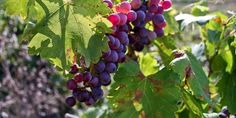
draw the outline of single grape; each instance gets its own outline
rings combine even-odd
[[[154,15],[154,13],[146,13],[145,21],[148,22],[152,20]]]
[[[123,25],[119,27],[119,31],[121,31],[128,32],[129,30],[129,28],[127,24],[126,24],[124,25]]]
[[[135,11],[131,10],[127,15],[127,20],[131,22],[136,20],[137,18],[137,13]]]
[[[119,24],[120,24],[121,19],[119,15],[115,13],[112,14],[111,13],[108,17],[108,20],[115,26]]]
[[[92,76],[90,72],[84,72],[83,75],[84,76],[83,79],[84,82],[87,82],[92,79]]]
[[[111,44],[110,42],[109,46],[110,48],[116,50],[114,49],[118,49],[120,46],[121,45],[119,39],[115,38],[114,39],[114,43]]]
[[[157,12],[155,13],[159,14],[163,14],[164,12],[164,10],[162,6],[158,6]]]
[[[89,99],[85,101],[85,104],[88,106],[95,104],[95,100],[91,97]]]
[[[117,69],[115,64],[113,63],[107,63],[106,66],[105,71],[106,69],[106,72],[110,73],[114,73],[116,70]]]
[[[76,103],[76,101],[74,97],[67,97],[65,101],[68,106],[73,107]]]
[[[147,45],[151,43],[150,42],[148,38],[149,37],[142,37],[140,43],[145,44],[143,45]]]
[[[97,77],[93,77],[88,83],[91,87],[95,87],[99,85],[99,79]]]
[[[165,21],[161,23],[157,25],[156,24],[157,27],[162,28],[166,27],[166,21]],[[155,26],[154,26],[154,27],[155,27]]]
[[[147,6],[145,5],[141,5],[141,7],[137,10],[140,10],[144,12],[146,12],[147,8]]]
[[[118,60],[118,55],[116,51],[114,50],[112,50],[110,55],[108,56],[110,57],[105,58],[106,61],[111,62],[117,62]]]
[[[155,39],[157,36],[157,34],[153,31],[149,31],[148,34],[148,39],[151,40]]]
[[[227,107],[228,106],[224,106],[224,108],[223,106],[221,112],[222,112],[228,116],[230,115],[229,111]]]
[[[158,9],[158,6],[156,5],[151,5],[149,8],[149,12],[152,13],[157,13]]]
[[[77,85],[75,81],[73,80],[75,79],[71,79],[67,81],[67,88],[70,90],[76,89],[77,87]]]
[[[220,111],[219,116],[221,118],[227,118],[227,115],[221,112]]]
[[[172,5],[172,4],[171,0],[163,0],[161,3],[161,4],[163,8],[164,10],[165,8],[165,10],[170,8]]]
[[[69,73],[74,74],[76,74],[77,73],[79,69],[78,70],[78,66],[75,62],[71,67]]]
[[[164,22],[165,22],[164,16],[161,14],[155,14],[153,17],[153,21],[154,25],[158,26],[160,24]]]
[[[111,0],[103,0],[104,4],[105,2],[109,8],[112,8],[113,6],[113,4]]]
[[[77,74],[74,76],[74,81],[77,83],[79,83],[83,81],[83,74],[81,73]]]
[[[111,50],[109,48],[108,51],[103,53],[103,56],[101,57],[106,58],[111,54]]]
[[[123,32],[117,32],[116,37],[117,35],[117,37],[120,41],[122,44],[127,45],[128,45],[129,41],[127,33]]]
[[[95,87],[94,89],[93,87],[91,93],[94,99],[97,100],[102,98],[103,96],[103,89],[102,91],[101,87]]]
[[[141,21],[145,20],[146,14],[145,16],[145,12],[141,10],[139,10],[135,13],[137,13],[137,19],[135,20]]]
[[[115,42],[115,37],[111,35],[109,35],[107,36],[109,43],[108,41],[109,45],[113,45]]]
[[[121,44],[120,47],[115,51],[119,52],[122,52],[124,48],[124,45]]]
[[[118,14],[120,18],[120,22],[119,25],[125,25],[127,21],[127,16],[124,14],[122,13],[120,13]]]
[[[119,11],[116,12],[119,12],[127,14],[131,9],[131,6],[129,2],[125,1],[124,1],[120,3],[119,7]]]
[[[89,99],[90,96],[88,91],[87,90],[83,90],[83,92],[82,90],[78,96],[77,95],[77,100],[81,102],[83,102]]]
[[[132,5],[130,6],[134,9],[136,9],[140,8],[141,4],[142,6],[142,1],[140,0],[132,0],[130,4]]]
[[[118,62],[123,63],[126,59],[125,53],[123,52],[119,52],[118,55],[119,57]]]
[[[160,0],[149,0],[149,6],[156,5],[157,6],[159,4]]]
[[[100,73],[104,71],[105,67],[105,63],[103,61],[99,61],[98,63],[94,65],[94,67],[96,71],[96,72]]]
[[[155,28],[154,30],[157,36],[157,37],[161,37],[164,36],[164,30],[161,28]]]
[[[138,34],[142,37],[147,37],[148,35],[148,30],[145,28],[141,28],[138,33],[140,33]]]
[[[102,85],[106,86],[110,84],[111,83],[111,79],[109,74],[106,72],[102,72],[99,76],[99,77],[101,84]]]

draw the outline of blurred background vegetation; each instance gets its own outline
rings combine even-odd
[[[77,116],[88,117],[88,118],[96,116],[95,112],[107,109],[107,106],[103,104],[88,109],[84,106],[78,105],[78,109],[72,109],[66,106],[64,102],[64,99],[68,94],[65,88],[65,80],[55,69],[55,68],[46,61],[37,56],[30,56],[27,52],[27,42],[19,41],[19,36],[23,33],[23,29],[25,25],[19,17],[7,16],[3,8],[0,12],[0,118],[59,118],[65,117],[73,117]],[[176,46],[180,48],[185,47],[195,49],[197,54],[202,53],[198,49],[203,49],[201,43],[201,29],[197,23],[187,24],[182,30],[178,22],[175,21],[175,16],[181,13],[188,13],[194,16],[203,16],[216,13],[223,18],[230,16],[236,12],[235,10],[236,2],[235,0],[205,0],[201,1],[197,0],[173,0],[173,7],[170,11],[166,12],[165,16],[168,22],[168,25],[165,32],[166,34],[166,38],[170,38],[176,42]],[[68,113],[75,115],[74,116],[66,114]],[[1,5],[2,0],[0,0],[0,7]]]

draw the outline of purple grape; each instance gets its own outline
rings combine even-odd
[[[132,5],[130,6],[134,9],[136,9],[140,8],[141,4],[142,6],[142,1],[140,0],[132,0],[130,4]]]
[[[111,54],[111,50],[109,48],[108,51],[103,53],[103,56],[101,57],[106,58]]]
[[[122,52],[124,48],[124,45],[121,44],[120,47],[115,51],[119,52]]]
[[[77,64],[73,64],[71,67],[70,71],[69,72],[69,73],[74,74],[76,74],[77,73],[79,69],[78,70],[78,65]]]
[[[71,79],[67,81],[67,88],[70,90],[76,89],[77,88],[77,84],[76,83],[73,79]]]
[[[228,117],[230,115],[229,111],[227,107],[228,106],[224,106],[221,111],[223,113],[227,115]]]
[[[140,42],[145,45],[151,44],[150,43],[150,42],[147,37],[142,37]]]
[[[147,8],[147,6],[145,5],[140,5],[142,6],[138,9],[144,12],[146,12]]]
[[[119,31],[121,31],[128,32],[129,30],[128,25],[126,24],[124,25],[123,25],[119,27]]]
[[[108,85],[111,83],[111,79],[109,74],[107,72],[104,72],[100,73],[99,77],[101,85],[107,86]]]
[[[123,32],[119,32],[116,34],[118,39],[119,39],[122,44],[127,45],[128,45],[129,41],[127,33]]]
[[[120,43],[119,39],[115,38],[113,39],[115,40],[114,43],[109,45],[110,48],[113,49],[118,49],[120,47]]]
[[[72,93],[73,97],[77,98],[80,94],[80,90],[78,89],[74,89]]]
[[[148,22],[152,20],[154,15],[154,13],[146,13],[145,21]]]
[[[161,37],[164,36],[164,30],[161,28],[155,28],[154,30],[157,36],[157,37]]]
[[[83,77],[84,75],[83,80],[85,82],[87,82],[92,79],[92,76],[90,72],[85,72],[84,74],[83,72]]]
[[[105,71],[106,69],[106,72],[110,73],[114,73],[116,70],[116,65],[113,63],[107,63],[106,66]]]
[[[157,13],[158,9],[158,6],[154,5],[151,5],[149,8],[149,12],[152,13]]]
[[[126,46],[124,46],[122,52],[124,52],[124,54],[127,50]]]
[[[221,118],[227,118],[227,115],[221,112],[220,111],[219,116]]]
[[[77,100],[81,102],[83,102],[89,99],[90,95],[89,97],[89,92],[87,90],[83,90],[83,92],[82,90],[78,96],[77,95]]]
[[[124,14],[122,13],[120,13],[118,14],[120,18],[120,22],[119,25],[125,25],[127,21],[127,16]]]
[[[110,55],[106,58],[105,59],[106,61],[111,62],[117,62],[118,60],[118,55],[116,51],[114,50],[112,50]]]
[[[154,5],[158,5],[160,1],[161,0],[150,0],[149,3],[150,6]]]
[[[67,97],[65,101],[68,106],[73,107],[76,103],[76,101],[74,97]]]
[[[109,43],[108,41],[109,45],[113,45],[115,42],[115,37],[111,35],[108,35],[107,37],[109,41]]]
[[[97,100],[102,98],[103,96],[103,90],[99,87],[94,87],[96,88],[92,88],[92,92],[91,92],[94,99]]]
[[[123,62],[126,60],[126,57],[124,52],[119,52],[118,55],[119,57],[118,62],[122,63]]]
[[[172,4],[171,0],[165,0],[161,2],[161,4],[164,10],[165,9],[169,9],[172,5]]]
[[[115,13],[112,14],[111,13],[108,17],[108,19],[113,25],[114,26],[115,26],[119,24],[120,24],[121,19],[119,15]]]
[[[153,31],[149,31],[148,34],[148,38],[150,41],[156,38],[157,36],[157,34]]]
[[[74,81],[77,83],[79,83],[83,81],[83,74],[81,73],[77,74],[74,76]]]
[[[131,10],[131,6],[129,2],[125,1],[124,1],[120,3],[119,7],[119,11],[116,12],[127,13]]]
[[[137,13],[137,19],[135,20],[141,21],[145,20],[146,14],[145,16],[145,12],[141,10],[139,10],[135,13]]]
[[[136,20],[137,18],[137,13],[136,12],[132,10],[133,11],[130,11],[127,15],[127,20],[131,22]]]
[[[142,37],[147,37],[148,35],[148,30],[144,28],[141,28],[138,33],[140,33],[138,34]]]
[[[112,8],[113,4],[111,0],[103,0],[104,4],[105,2],[109,8]]]
[[[98,63],[94,65],[94,67],[96,71],[96,72],[100,73],[104,71],[105,67],[105,63],[103,61],[99,61]]]
[[[157,12],[155,13],[159,14],[163,14],[164,12],[164,10],[162,6],[158,6]]]
[[[153,17],[153,21],[154,25],[158,26],[160,24],[164,22],[165,22],[164,16],[161,14],[155,14]]]
[[[85,104],[88,106],[95,104],[95,100],[91,97],[89,99],[85,101]]]
[[[91,87],[95,87],[99,85],[99,79],[97,77],[93,77],[88,83]]]

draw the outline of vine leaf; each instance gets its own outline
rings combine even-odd
[[[165,118],[174,117],[174,112],[178,109],[177,106],[178,101],[180,98],[180,90],[178,86],[180,82],[178,75],[171,70],[169,70],[166,68],[163,69],[151,76],[148,76],[148,79],[141,75],[139,67],[137,63],[133,61],[128,61],[120,66],[117,72],[114,77],[115,82],[111,87],[108,98],[111,106],[114,107],[114,110],[119,112],[132,111],[134,106],[136,110],[135,114],[140,113],[138,112],[144,111],[145,115],[150,118],[161,117]],[[123,107],[125,103],[126,108]]]
[[[201,66],[201,65],[194,56],[190,52],[186,52],[186,53],[187,54],[182,57],[174,59],[170,64],[170,65],[176,73],[178,73],[182,80],[183,78],[187,79],[188,82],[191,89],[196,97],[199,99],[207,101],[209,103],[210,103],[210,99],[208,93],[209,95],[209,88],[208,84],[209,82],[207,77]],[[186,68],[187,68],[190,67],[191,69],[191,76],[188,78],[185,78],[186,72]]]
[[[231,75],[227,73],[223,73],[225,74],[223,76],[217,85],[218,89],[219,92],[221,97],[222,97],[221,100],[222,105],[223,105],[227,106],[231,114],[236,114],[236,103],[232,101],[236,101],[236,75],[234,71]]]
[[[141,53],[139,57],[139,65],[142,72],[145,76],[147,76],[151,75],[155,73],[159,70],[158,67],[157,60],[155,59],[154,58],[150,53],[145,54]]]
[[[73,1],[74,3],[74,12],[80,14],[84,15],[85,16],[89,16],[93,17],[97,14],[106,15],[110,12],[112,11],[100,0],[75,0]]]
[[[45,15],[44,20],[38,24],[30,31],[33,31],[33,37],[29,44],[29,50],[30,54],[39,54],[40,56],[49,60],[58,67],[62,69],[68,69],[70,65],[74,60],[75,53],[79,53],[75,55],[81,55],[85,57],[86,65],[88,66],[92,63],[96,63],[99,59],[104,51],[108,50],[107,40],[104,34],[110,32],[109,28],[111,24],[107,19],[102,17],[101,15],[97,15],[93,17],[85,17],[80,14],[76,14],[73,10],[73,6],[68,4],[64,4],[63,1],[54,2],[50,1],[45,1],[42,3],[46,6],[42,7],[46,14],[50,10],[50,13]]]

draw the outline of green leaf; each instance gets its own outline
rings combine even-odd
[[[202,103],[195,98],[188,92],[184,90],[182,90],[183,99],[186,105],[190,111],[194,114],[199,117],[203,117],[203,110],[201,104],[199,103]]]
[[[27,10],[28,6],[27,5],[30,0],[5,0],[5,4],[6,12],[11,15],[19,15],[23,17],[24,18],[28,17],[27,16],[27,14],[28,8]]]
[[[158,67],[157,60],[155,59],[154,58],[150,53],[145,54],[141,53],[139,57],[139,65],[142,72],[145,76],[147,76],[151,75],[155,73],[159,70]]]
[[[153,76],[152,78],[141,81],[139,86],[142,88],[143,95],[141,101],[143,108],[147,117],[150,118],[172,118],[175,116],[174,112],[177,111],[177,104],[180,98],[180,88],[177,86],[180,84],[180,80],[178,79],[178,75],[173,72],[172,70],[168,70],[167,68],[164,68]]]
[[[186,73],[185,69],[189,66],[191,69],[191,74],[190,78],[187,78],[187,80],[190,85],[190,87],[196,97],[202,100],[203,99],[208,102],[210,102],[210,100],[208,94],[209,93],[208,90],[209,89],[208,82],[209,84],[208,79],[206,75],[201,66],[201,65],[197,60],[190,52],[186,52],[186,55],[182,57],[174,59],[170,64],[174,71],[180,75],[181,79],[185,79],[182,77],[185,77]]]
[[[191,11],[194,16],[205,16],[209,10],[209,8],[205,6],[195,5],[192,9],[192,11]]]
[[[227,106],[231,114],[236,114],[236,103],[233,101],[236,101],[236,74],[234,71],[231,75],[227,73],[224,73],[223,77],[221,79],[217,85],[219,93],[220,93],[222,106]]]
[[[105,4],[100,0],[75,0],[73,4],[74,4],[74,7],[73,8],[75,13],[81,14],[85,16],[89,16],[93,17],[98,14],[102,15],[106,15],[110,12],[112,11],[108,8],[106,4]]]
[[[119,68],[114,77],[114,84],[112,84],[111,89],[109,92],[109,94],[108,98],[111,104],[115,104],[119,101],[124,101],[131,100],[132,96],[133,98],[134,93],[138,87],[138,84],[137,84],[140,80],[137,78],[139,74],[139,67],[137,63],[133,61],[129,61],[125,63],[124,63],[119,66]]]
[[[214,43],[219,42],[220,38],[221,32],[220,32],[216,30],[214,30],[208,29],[207,32],[208,36],[208,40],[211,42],[216,42]]]
[[[88,67],[91,63],[96,63],[99,59],[104,51],[108,50],[107,40],[104,34],[111,31],[107,29],[112,24],[106,19],[99,15],[92,17],[85,17],[79,14],[75,14],[73,10],[69,4],[65,4],[61,1],[55,2],[49,2],[45,1],[44,4],[45,15],[44,19],[40,22],[31,30],[33,35],[35,35],[29,44],[29,52],[32,54],[38,54],[42,57],[47,59],[60,68],[65,69],[69,67],[74,60],[74,55],[78,56],[80,55],[84,56]],[[103,24],[100,23],[103,22]]]

